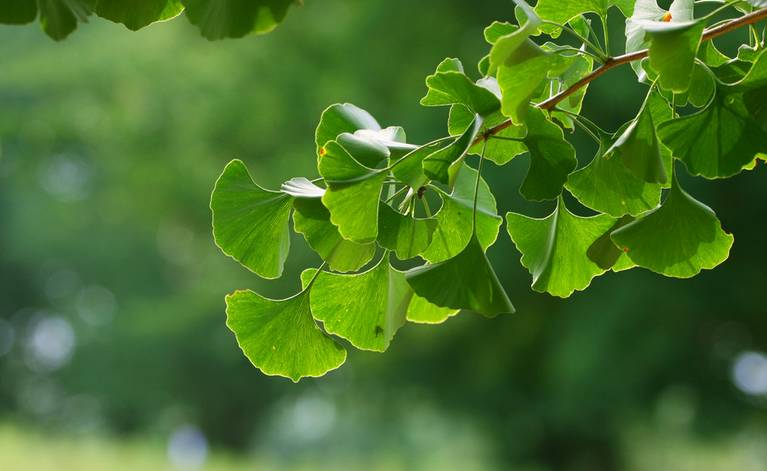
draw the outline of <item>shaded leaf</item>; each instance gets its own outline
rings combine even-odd
[[[369,262],[374,257],[376,250],[376,243],[361,244],[342,238],[337,227],[330,222],[330,214],[318,198],[296,198],[293,203],[294,207],[293,218],[295,231],[303,235],[305,239],[312,249],[319,254],[322,259],[327,262],[331,270],[339,272],[347,272],[357,270]]]
[[[644,30],[650,43],[649,50],[649,65],[658,75],[658,83],[662,88],[678,93],[684,92],[688,90],[693,72],[693,68],[705,25],[703,22],[670,22],[644,21],[639,24]]]
[[[516,311],[499,281],[477,238],[473,235],[467,246],[455,257],[437,264],[428,264],[406,271],[407,281],[416,293],[431,303],[444,308],[472,310],[487,317],[493,317],[503,313],[512,313]]]
[[[462,65],[457,59],[445,59],[435,73],[425,78],[428,91],[427,95],[421,99],[421,104],[427,106],[442,106],[456,104],[464,105],[474,113],[485,116],[500,108],[500,102],[497,96],[486,88],[475,83],[464,73]]]
[[[542,110],[535,108],[531,108],[527,121],[528,132],[524,142],[530,154],[530,167],[519,191],[527,200],[536,201],[554,199],[560,194],[569,174],[578,166],[574,148],[564,137],[562,129],[548,119]]]
[[[203,36],[210,40],[229,38],[239,38],[251,33],[260,34],[270,32],[284,19],[290,6],[296,4],[296,0],[181,0],[186,8],[186,15],[190,22],[199,28]]]
[[[397,257],[401,260],[407,260],[415,257],[427,249],[431,242],[433,233],[437,225],[437,220],[433,218],[427,219],[416,218],[399,213],[386,204],[381,203],[379,214],[379,228],[378,243],[383,247],[395,251]]]
[[[134,31],[153,23],[157,21],[165,20],[176,16],[182,12],[184,8],[180,0],[134,0],[129,2],[124,0],[97,0],[95,13],[102,17],[117,23],[122,23],[129,29]]]
[[[483,118],[479,115],[475,115],[473,123],[468,127],[464,133],[447,146],[438,150],[424,158],[423,163],[423,167],[425,175],[434,180],[439,181],[453,187],[462,163],[472,144],[477,137],[482,126]]]
[[[464,163],[452,192],[448,194],[441,190],[437,190],[443,200],[443,205],[435,217],[437,221],[437,227],[434,232],[431,243],[425,252],[421,254],[424,259],[432,263],[440,262],[456,256],[466,247],[472,237],[473,206],[474,190],[478,172]],[[477,203],[476,234],[481,246],[485,249],[493,244],[497,238],[502,219],[498,216],[495,199],[487,183],[481,178],[478,193]]]
[[[407,184],[412,188],[416,190],[427,183],[429,179],[424,172],[423,163],[424,159],[439,150],[451,144],[452,140],[448,139],[443,139],[419,147],[401,158],[392,169],[392,172],[397,179]]]

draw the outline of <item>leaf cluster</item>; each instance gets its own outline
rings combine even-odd
[[[456,58],[445,59],[427,79],[423,106],[449,108],[447,135],[425,144],[411,144],[401,126],[383,127],[370,113],[352,104],[334,104],[323,112],[316,133],[317,179],[293,178],[274,191],[257,186],[242,161],[230,161],[217,182],[211,198],[214,237],[221,250],[264,279],[280,277],[290,248],[290,225],[323,260],[322,266],[302,273],[302,291],[287,300],[271,300],[251,291],[239,291],[227,296],[227,322],[248,359],[265,373],[293,378],[322,375],[344,363],[347,345],[377,352],[386,350],[399,328],[408,322],[441,323],[463,309],[491,317],[515,311],[486,254],[499,235],[502,222],[531,276],[533,290],[564,298],[587,288],[596,276],[640,267],[668,277],[687,278],[725,262],[733,243],[714,211],[685,191],[678,177],[681,172],[709,179],[729,178],[767,159],[767,55],[763,34],[754,34],[734,58],[725,56],[711,40],[720,25],[753,26],[766,16],[763,1],[728,2],[702,16],[693,0],[675,0],[667,12],[653,0],[539,0],[535,7],[516,0],[516,23],[496,22],[484,29],[489,52],[478,64],[478,79]],[[616,130],[606,131],[580,114],[590,81],[617,60],[611,51],[605,16],[614,9],[626,16],[626,52],[647,96],[634,118]],[[520,157],[530,162],[519,192],[526,199],[552,208],[544,219],[512,212],[500,217],[492,191],[481,175]],[[589,163],[580,167],[570,140],[576,131],[593,138],[597,151]]]

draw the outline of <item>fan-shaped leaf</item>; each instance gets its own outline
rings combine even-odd
[[[407,271],[407,280],[417,295],[438,306],[453,309],[468,309],[488,317],[493,317],[503,313],[512,313],[516,311],[499,281],[477,238],[473,235],[468,244],[456,257],[437,264],[426,264]]]
[[[508,213],[506,217],[508,231],[517,248],[522,254],[521,262],[533,276],[532,286],[534,290],[565,298],[570,296],[575,290],[584,290],[595,276],[605,272],[586,255],[591,245],[613,226],[616,219],[606,214],[590,217],[579,217],[568,211],[560,197],[555,211],[544,219],[537,219],[514,213]]]
[[[181,0],[186,8],[186,15],[190,22],[199,28],[203,36],[210,40],[242,37],[248,34],[263,34],[271,31],[284,19],[290,6],[296,3],[296,0]]]
[[[383,247],[395,251],[397,257],[401,260],[407,260],[415,257],[424,251],[430,245],[433,233],[437,225],[437,220],[433,218],[427,219],[416,218],[399,213],[386,204],[382,203],[379,212],[379,228],[378,243]]]
[[[626,254],[637,265],[670,277],[687,278],[696,275],[703,269],[711,269],[726,260],[733,242],[733,236],[724,232],[718,219],[712,210],[683,191],[675,180],[665,202],[657,209],[652,211],[612,233],[612,239]]]
[[[234,292],[226,297],[227,326],[235,335],[240,348],[253,365],[266,374],[287,377],[297,382],[304,377],[319,377],[342,365],[346,358],[346,351],[319,329],[313,320],[310,305],[309,293],[305,291],[293,297],[283,300],[271,300],[249,290]]]
[[[223,252],[263,278],[278,278],[282,273],[284,263],[290,249],[290,241],[288,224],[292,202],[292,198],[285,193],[266,190],[255,184],[243,162],[239,160],[233,160],[226,167],[217,181],[212,194],[210,206],[213,213],[213,231],[215,242]]]

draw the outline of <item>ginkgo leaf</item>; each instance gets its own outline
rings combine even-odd
[[[634,0],[539,0],[535,8],[535,12],[543,19],[560,24],[564,24],[584,13],[595,13],[602,17],[606,17],[610,8],[614,6],[618,7],[625,16],[629,18],[632,14],[634,5]],[[560,28],[548,25],[544,25],[541,29],[545,32],[557,36]]]
[[[636,176],[643,181],[649,183],[666,183],[668,179],[664,166],[660,143],[656,133],[656,126],[653,120],[652,114],[647,104],[652,94],[648,94],[647,99],[636,117],[610,147],[605,151],[604,158],[608,159],[614,156],[621,159],[624,165]]]
[[[311,289],[311,308],[315,319],[323,322],[324,330],[347,340],[358,349],[382,352],[386,350],[398,329],[405,323],[407,310],[411,300],[412,292],[405,278],[405,274],[392,268],[389,263],[389,256],[384,256],[374,267],[365,272],[357,274],[336,274],[325,272],[320,273]]]
[[[562,129],[546,117],[543,111],[533,107],[528,114],[527,124],[528,132],[523,142],[530,153],[530,164],[528,173],[524,180],[519,192],[527,199],[533,201],[538,201],[556,198],[560,194],[569,174],[578,166],[574,148],[564,137]]]
[[[425,158],[444,148],[454,142],[454,139],[443,139],[421,146],[402,157],[392,168],[392,172],[396,178],[417,190],[429,181],[429,177],[424,173],[423,162]]]
[[[767,114],[760,114],[759,107],[764,107],[764,98],[767,98],[767,54],[763,53],[744,78],[739,82],[730,85],[718,84],[715,96],[706,108],[696,113],[666,122],[659,126],[659,135],[664,144],[671,149],[675,157],[683,161],[691,173],[709,178],[725,178],[739,173],[761,153],[767,153]]]
[[[408,282],[417,295],[438,306],[453,309],[467,309],[491,318],[503,313],[512,313],[516,311],[497,277],[481,245],[476,236],[472,236],[468,244],[456,257],[436,264],[427,264],[411,269],[406,273]]]
[[[661,88],[678,93],[686,92],[689,87],[696,57],[706,23],[693,21],[685,22],[641,21],[640,25],[645,32],[650,44],[649,49],[649,65],[658,75],[658,82]]]
[[[72,32],[76,29],[79,21],[86,21],[93,9],[94,0],[39,0],[38,3],[39,8],[40,22],[45,33],[55,40],[63,40]]]
[[[697,275],[701,270],[714,268],[728,258],[734,238],[722,230],[721,224],[712,210],[683,191],[675,179],[666,199],[660,207],[646,214],[612,233],[612,239],[626,254],[637,265],[668,277],[687,278]]]
[[[475,114],[485,116],[499,109],[500,101],[492,92],[472,81],[464,72],[462,64],[456,59],[445,59],[438,67],[436,72],[425,79],[428,90],[427,95],[421,99],[421,104],[425,106],[441,106],[459,104],[466,106]]]
[[[325,152],[319,159],[318,169],[328,186],[321,202],[329,209],[331,221],[338,229],[343,238],[360,243],[367,243],[375,240],[378,233],[378,213],[380,196],[386,176],[386,172],[369,168],[361,164],[340,145],[335,140],[324,145]]]
[[[38,13],[37,2],[28,0],[3,0],[0,4],[0,24],[11,24],[16,25],[29,23],[35,20]]]
[[[499,23],[494,28],[485,32],[485,37],[492,45],[489,57],[490,74],[494,73],[500,66],[510,60],[515,61],[513,57],[523,58],[518,54],[528,49],[535,44],[528,38],[534,34],[541,23],[541,19],[536,15],[534,11],[526,2],[518,0],[514,0],[518,7],[523,10],[526,21],[518,27],[509,30],[503,35],[496,34],[503,26]]]
[[[452,192],[448,194],[441,190],[437,190],[443,201],[443,205],[435,216],[437,226],[433,234],[431,244],[420,256],[433,264],[455,257],[466,247],[472,237],[473,202],[477,171],[473,169],[464,163]],[[496,201],[485,180],[480,178],[477,201],[476,228],[476,234],[481,246],[485,249],[493,244],[497,238],[502,219],[497,213]]]
[[[292,298],[281,300],[271,300],[249,290],[234,292],[226,297],[227,326],[235,335],[240,348],[253,365],[267,375],[283,376],[297,382],[304,377],[319,377],[342,365],[346,358],[346,350],[321,331],[312,317],[309,292],[304,291]]]
[[[319,155],[323,146],[330,141],[334,140],[340,135],[344,133],[351,133],[363,129],[377,131],[381,130],[381,126],[371,114],[364,110],[350,103],[344,103],[331,105],[323,111],[318,125],[315,132],[315,141]]]
[[[297,4],[296,0],[181,0],[185,7],[188,20],[199,28],[203,36],[210,40],[242,37],[248,34],[262,34],[272,31],[284,18],[291,5]]]
[[[413,293],[408,309],[406,317],[409,322],[421,324],[439,324],[456,315],[460,312],[460,309],[455,309],[440,307],[429,302],[425,299]]]
[[[601,269],[606,270],[616,267],[622,258],[627,259],[625,252],[619,249],[612,240],[611,235],[614,231],[634,221],[635,217],[629,215],[625,215],[616,221],[613,226],[589,246],[587,253],[588,258],[598,265]],[[628,258],[629,264],[623,263],[624,269],[635,266]]]
[[[232,160],[225,168],[215,185],[211,198],[210,206],[213,214],[213,233],[216,244],[223,252],[263,278],[271,279],[280,277],[290,248],[289,219],[293,199],[285,193],[266,190],[255,184],[243,162],[239,160]]]
[[[527,136],[527,127],[523,125],[512,125],[506,127],[484,141],[476,143],[470,147],[468,154],[480,155],[484,149],[484,157],[498,165],[504,165],[517,156],[528,151],[522,140]],[[460,135],[472,124],[475,116],[472,112],[462,105],[454,105],[450,110],[448,122],[448,130],[451,135]],[[507,118],[498,111],[485,118],[483,128],[488,129],[505,122]]]
[[[177,16],[182,12],[184,8],[180,0],[142,0],[127,2],[124,0],[98,0],[96,4],[96,14],[111,21],[124,24],[130,30],[137,30],[155,22],[165,20]]]
[[[447,184],[452,188],[460,170],[464,159],[473,143],[477,137],[483,122],[481,115],[475,115],[474,121],[466,130],[466,131],[447,146],[438,150],[424,158],[423,163],[423,167],[425,175],[432,179]]]
[[[318,198],[296,198],[293,203],[294,208],[293,217],[295,231],[303,235],[305,239],[312,249],[319,254],[322,259],[327,262],[331,270],[339,272],[347,272],[357,270],[372,260],[376,252],[376,243],[361,244],[342,238],[337,227],[330,222],[330,213]]]
[[[396,211],[387,204],[381,203],[379,214],[379,226],[378,243],[383,247],[395,251],[397,257],[401,260],[407,260],[415,257],[427,249],[432,240],[432,236],[437,225],[437,218],[425,219],[417,218],[402,214]]]
[[[639,178],[625,166],[621,160],[616,158],[609,159],[604,157],[604,153],[616,139],[604,132],[600,137],[601,142],[599,150],[593,160],[586,166],[570,174],[566,183],[566,187],[580,203],[592,209],[618,217],[628,214],[637,215],[657,207],[660,202],[662,185],[647,183]]]
[[[605,272],[586,255],[589,247],[615,224],[616,219],[606,214],[590,217],[581,217],[573,214],[564,206],[564,202],[561,197],[554,212],[545,218],[537,219],[515,213],[508,213],[506,217],[508,231],[514,244],[522,255],[521,262],[533,276],[533,290],[564,298],[568,297],[576,290],[584,290],[595,276]]]

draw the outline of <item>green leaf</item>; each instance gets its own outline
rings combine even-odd
[[[432,179],[447,184],[452,188],[454,185],[463,161],[470,148],[477,137],[482,126],[483,120],[480,115],[476,115],[473,123],[468,127],[464,133],[447,146],[438,150],[424,158],[423,163],[423,167],[425,175]]]
[[[239,38],[251,33],[260,34],[270,32],[284,19],[290,6],[298,2],[294,0],[181,0],[186,8],[186,15],[190,22],[199,28],[203,36],[210,40],[229,38]]]
[[[634,221],[634,217],[629,215],[625,215],[615,222],[613,226],[601,236],[587,249],[587,257],[604,270],[613,268],[617,271],[616,267],[619,263],[623,266],[622,270],[636,266],[626,256],[624,252],[618,248],[612,240],[611,235],[614,231]],[[628,260],[627,264],[623,259]]]
[[[591,217],[581,217],[573,214],[566,208],[561,197],[554,212],[542,220],[515,213],[508,213],[506,217],[508,231],[516,247],[522,255],[521,262],[533,276],[532,286],[535,291],[544,292],[563,298],[569,297],[575,290],[584,290],[595,276],[605,272],[586,255],[589,247],[615,224],[615,218],[605,214]]]
[[[637,265],[666,276],[681,278],[687,278],[697,275],[701,270],[714,268],[727,259],[734,240],[733,236],[724,232],[718,219],[712,210],[683,191],[675,180],[666,199],[658,209],[652,211],[612,233],[612,239],[626,254]]]
[[[646,32],[644,26],[648,24],[653,24],[667,20],[672,23],[683,23],[693,21],[693,0],[675,0],[667,11],[659,7],[656,0],[637,0],[631,17],[626,20],[626,53],[634,52],[648,48],[650,42],[645,36]],[[645,77],[639,61],[634,61],[631,65],[641,81],[645,81]]]
[[[530,35],[535,34],[541,23],[540,19],[526,2],[522,1],[514,0],[517,5],[522,9],[526,19],[525,23],[518,27],[508,28],[501,23],[494,23],[491,27],[492,29],[485,31],[485,37],[492,45],[489,57],[489,65],[491,74],[495,72],[500,66],[508,61],[517,62],[523,58],[520,53],[524,54],[532,46],[536,45],[529,40]],[[496,33],[505,28],[508,32],[500,36]]]
[[[253,365],[266,374],[287,377],[297,382],[304,377],[319,377],[342,365],[346,358],[346,351],[320,330],[312,318],[309,293],[305,291],[293,297],[283,300],[271,300],[249,290],[235,292],[226,297],[227,326],[235,335],[240,348]]]
[[[739,173],[760,154],[767,153],[767,113],[762,112],[767,95],[767,54],[763,53],[743,79],[735,84],[725,85],[719,84],[714,99],[706,108],[694,114],[663,123],[659,128],[659,135],[664,144],[671,149],[675,157],[683,161],[691,173],[709,178],[725,178]]]
[[[38,0],[40,15],[40,20],[42,27],[46,34],[55,40],[63,40],[72,32],[77,28],[78,21],[85,21],[92,11],[94,0]]]
[[[381,203],[379,214],[379,226],[378,243],[383,247],[395,251],[397,257],[401,260],[407,260],[415,257],[427,249],[431,242],[433,233],[437,226],[437,220],[433,218],[423,219],[407,216],[396,211],[387,204]]]
[[[353,133],[361,129],[365,129],[377,131],[381,130],[381,127],[374,117],[366,111],[350,103],[331,105],[323,111],[317,128],[315,132],[315,139],[318,155],[320,155],[322,147],[327,143],[334,140],[340,135],[344,133]]]
[[[476,236],[472,236],[467,246],[455,257],[437,264],[427,264],[411,269],[406,273],[408,282],[417,295],[438,306],[451,309],[465,309],[474,311],[488,317],[493,317],[503,313],[513,313],[515,309],[498,279],[481,245]]]
[[[539,98],[539,102],[542,102],[561,91],[565,90],[572,86],[579,81],[593,70],[593,59],[591,56],[575,55],[568,67],[559,76],[554,78],[554,83],[558,85],[547,90],[544,86],[545,94]],[[574,93],[569,96],[557,105],[557,109],[567,111],[571,113],[580,114],[582,108],[582,104],[590,85],[587,84]],[[569,129],[574,129],[573,119],[570,114],[556,110],[552,110],[551,115]]]
[[[440,307],[430,303],[425,299],[413,293],[412,299],[408,308],[407,319],[410,322],[422,324],[439,324],[445,322],[447,319],[456,315],[460,312],[460,309],[453,309]]]
[[[134,0],[129,2],[124,0],[98,0],[96,4],[96,14],[117,23],[121,23],[131,30],[137,30],[155,22],[165,20],[176,16],[184,10],[180,0]]]
[[[424,159],[439,150],[451,144],[452,141],[448,139],[443,139],[421,146],[402,157],[392,168],[392,172],[397,179],[409,185],[413,189],[417,190],[428,182],[429,179],[424,172],[423,163]]]
[[[527,128],[523,125],[512,125],[506,127],[489,139],[485,142],[478,142],[471,146],[468,153],[479,156],[484,148],[484,157],[498,165],[504,165],[517,156],[527,152],[527,148],[522,141],[527,134]],[[468,127],[473,124],[474,114],[464,106],[460,105],[451,106],[448,122],[448,130],[451,135],[461,135]],[[507,121],[507,118],[498,111],[496,111],[484,119],[483,128],[488,129]],[[495,80],[491,78],[487,80]]]
[[[564,137],[562,129],[548,119],[542,110],[531,107],[527,121],[528,132],[524,142],[530,154],[530,167],[519,191],[527,200],[538,201],[556,198],[560,194],[569,174],[578,166],[574,148]]]
[[[636,176],[644,182],[662,184],[668,182],[661,151],[661,145],[656,134],[656,127],[648,103],[652,93],[648,93],[645,103],[640,110],[637,116],[626,129],[605,152],[604,158],[609,159],[614,156],[619,157],[627,168]]]
[[[514,124],[523,124],[531,100],[548,81],[548,77],[555,77],[561,75],[570,65],[573,59],[564,57],[558,54],[545,51],[531,41],[527,40],[510,56],[498,67],[497,78],[502,94],[502,113],[510,118]]]
[[[604,152],[616,141],[614,137],[603,134],[601,140],[600,149],[590,164],[570,174],[567,181],[566,187],[580,203],[592,209],[618,217],[628,214],[637,215],[656,207],[660,202],[662,188],[660,184],[647,183],[639,178],[625,166],[621,160],[615,158],[609,159],[604,157]]]
[[[331,221],[338,229],[343,238],[359,243],[374,242],[378,233],[378,217],[379,201],[386,172],[369,168],[361,164],[340,145],[335,140],[324,145],[325,153],[320,157],[318,168],[327,185],[327,189],[322,199],[323,204],[329,209]]]
[[[595,13],[601,17],[606,17],[609,9],[616,5],[626,17],[631,17],[634,4],[634,0],[539,0],[534,11],[543,19],[560,24],[564,24],[584,13]],[[541,28],[543,31],[554,35],[558,35],[559,28],[550,25],[546,25]]]
[[[432,237],[432,241],[427,250],[421,254],[422,258],[432,263],[440,262],[455,257],[466,247],[472,237],[473,206],[474,190],[478,172],[464,163],[452,192],[448,194],[441,190],[437,190],[443,200],[443,205],[435,216],[437,226]],[[481,178],[478,192],[477,203],[476,233],[481,246],[485,249],[493,244],[497,238],[502,219],[497,213],[496,201],[487,183]]]
[[[456,59],[445,59],[438,67],[436,72],[425,79],[428,90],[427,95],[421,99],[421,104],[425,106],[441,106],[459,104],[466,106],[475,114],[486,116],[500,108],[500,102],[494,93],[484,87],[473,82],[464,72],[461,63]]]
[[[661,88],[678,93],[684,92],[688,90],[693,72],[693,68],[705,25],[703,22],[669,22],[643,21],[639,24],[644,30],[650,43],[649,52],[649,65],[658,75],[658,82]]]
[[[243,162],[239,160],[231,160],[215,184],[210,205],[213,215],[213,231],[215,242],[221,250],[247,268],[263,278],[272,279],[280,277],[290,248],[289,221],[292,199],[288,194],[266,190],[255,184]]]
[[[330,221],[330,214],[318,198],[296,198],[293,204],[294,208],[293,217],[295,231],[303,235],[305,239],[312,249],[319,254],[322,259],[327,262],[331,270],[339,272],[348,272],[357,270],[369,262],[374,257],[376,250],[376,243],[360,244],[342,238],[337,228]]]
[[[398,329],[405,323],[406,313],[412,297],[412,292],[405,278],[405,274],[392,268],[388,262],[389,257],[385,255],[376,265],[368,271],[358,274],[344,275],[325,272],[320,273],[311,289],[311,307],[315,319],[322,321],[327,332],[345,339],[358,349],[382,352],[386,350]]]

